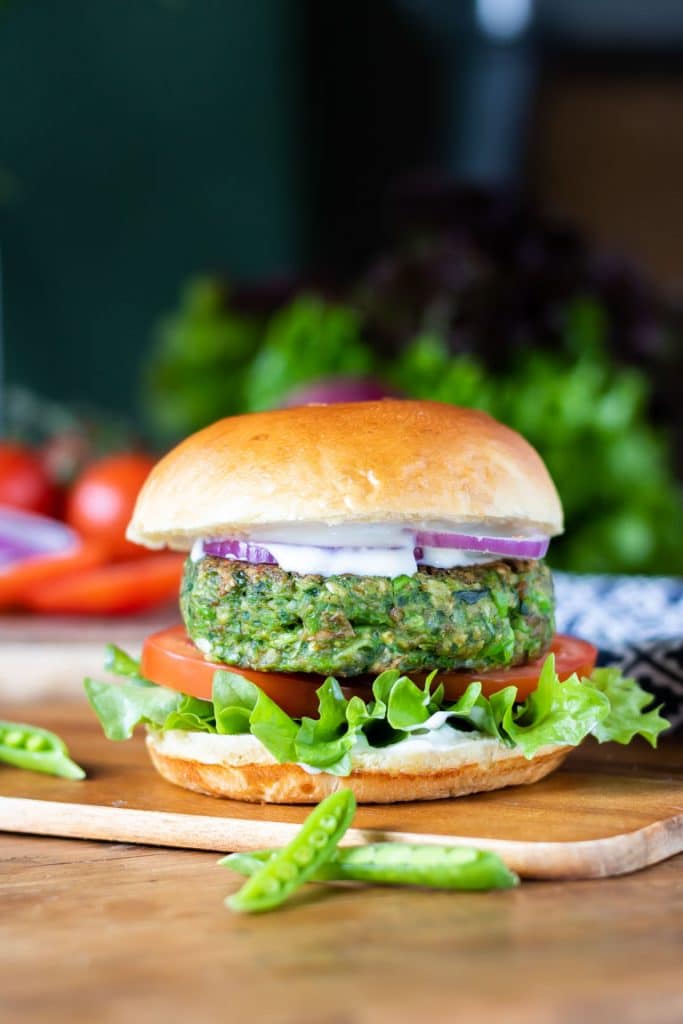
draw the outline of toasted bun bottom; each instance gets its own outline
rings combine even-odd
[[[226,754],[220,762],[170,753],[164,735],[149,733],[147,747],[154,766],[166,780],[182,787],[211,796],[254,802],[278,804],[311,804],[342,788],[352,789],[359,803],[387,803],[448,798],[535,782],[559,767],[572,748],[558,745],[546,746],[530,759],[494,740],[478,739],[459,744],[453,751],[439,751],[406,758],[406,771],[397,766],[398,746],[353,757],[351,774],[342,778],[322,772],[313,775],[294,763],[277,764],[254,737],[218,737],[225,742]],[[248,741],[234,743],[234,758],[230,757],[230,741]],[[247,746],[253,749],[254,760],[250,761]]]

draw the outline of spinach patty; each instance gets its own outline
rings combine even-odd
[[[516,665],[540,656],[549,645],[553,631],[553,593],[551,573],[542,561],[505,560],[474,567],[447,569],[421,567],[414,576],[384,577],[297,575],[271,565],[256,565],[208,556],[196,562],[187,559],[181,593],[181,609],[188,633],[200,649],[213,660],[250,668],[351,676],[394,668],[407,672],[434,669],[483,669]]]

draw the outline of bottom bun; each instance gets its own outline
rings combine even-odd
[[[441,799],[536,782],[557,768],[573,748],[565,745],[549,745],[542,748],[529,760],[516,748],[510,748],[496,740],[456,734],[457,742],[445,749],[416,749],[416,740],[410,740],[382,749],[369,748],[353,754],[351,775],[341,777],[322,772],[313,772],[293,763],[279,764],[254,736],[221,736],[175,731],[160,733],[149,731],[147,745],[153,765],[165,779],[179,786],[207,795],[244,801],[277,804],[313,804],[342,788],[351,788],[360,804]]]

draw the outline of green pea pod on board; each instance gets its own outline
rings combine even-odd
[[[244,912],[262,912],[279,906],[302,885],[313,878],[315,874],[336,851],[338,843],[347,830],[355,814],[356,804],[353,792],[347,788],[332,794],[322,801],[306,819],[300,830],[291,842],[262,864],[239,891],[225,901],[232,910]]]
[[[493,852],[460,846],[385,842],[340,849],[313,874],[311,881],[350,881],[394,885],[406,885],[449,890],[488,890],[515,887],[519,882],[518,876],[508,868],[499,856]],[[252,875],[277,854],[276,849],[232,854],[218,862],[241,874]]]
[[[47,730],[28,724],[0,720],[0,761],[18,768],[40,772],[74,780],[85,779],[85,773],[82,768],[70,759],[66,745],[57,735]]]

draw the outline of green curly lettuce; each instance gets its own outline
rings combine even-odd
[[[361,376],[373,371],[376,358],[362,339],[360,317],[351,307],[329,303],[314,295],[302,294],[272,317],[268,323],[262,346],[248,367],[245,378],[245,404],[248,411],[261,410],[279,405],[284,397],[300,386],[325,377],[339,375]]]
[[[592,733],[601,742],[614,741],[627,745],[637,735],[641,735],[655,748],[658,736],[669,724],[665,718],[660,715],[660,706],[647,711],[653,701],[652,696],[641,688],[634,679],[622,676],[617,668],[597,668],[592,674],[590,682],[597,692],[601,692],[609,699],[610,711],[596,726]]]
[[[541,454],[562,496],[567,524],[566,534],[552,543],[551,556],[553,567],[582,572],[643,572],[675,574],[683,571],[683,553],[678,532],[683,506],[683,492],[675,478],[670,441],[650,423],[647,413],[651,382],[642,370],[614,365],[606,348],[604,316],[601,308],[588,298],[576,300],[565,309],[564,349],[551,352],[522,347],[511,367],[493,374],[475,354],[451,354],[445,339],[437,333],[419,333],[401,352],[383,374],[398,390],[412,397],[478,408],[521,433]],[[591,457],[591,473],[584,472],[587,451]]]
[[[126,681],[119,684],[85,680],[86,694],[109,739],[128,739],[137,725],[145,724],[159,731],[178,729],[227,735],[254,734],[279,763],[293,762],[341,776],[350,774],[352,749],[359,743],[381,748],[446,727],[471,733],[473,739],[494,738],[530,758],[548,744],[578,745],[589,734],[600,742],[613,741],[626,744],[639,734],[655,747],[660,733],[669,726],[659,707],[651,708],[654,699],[634,679],[622,676],[618,669],[602,668],[581,679],[576,674],[561,682],[555,670],[554,655],[547,656],[536,689],[523,701],[517,701],[517,688],[511,685],[486,698],[479,682],[471,682],[456,702],[447,700],[433,673],[421,687],[395,670],[386,671],[375,679],[367,701],[357,696],[347,700],[336,678],[327,678],[318,690],[318,718],[293,719],[256,685],[235,672],[216,671],[210,702],[142,681],[136,663],[115,648],[110,648],[109,668],[121,671]]]
[[[182,437],[221,417],[243,411],[245,404],[245,370],[261,343],[264,327],[262,318],[238,311],[231,300],[230,291],[220,282],[210,277],[199,277],[187,282],[176,310],[162,318],[156,329],[153,344],[144,362],[141,392],[144,396],[143,414],[155,437],[163,443]]]

